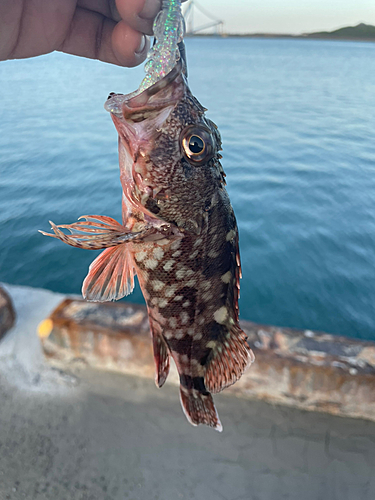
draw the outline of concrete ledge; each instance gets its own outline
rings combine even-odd
[[[266,326],[244,321],[240,324],[249,336],[249,343],[255,353],[256,361],[238,382],[226,391],[247,398],[257,398],[302,409],[328,412],[336,415],[365,418],[375,421],[375,343],[362,341],[316,332]],[[146,377],[154,378],[154,363],[146,307],[127,303],[89,303],[82,300],[65,299],[39,327],[39,334],[45,355],[53,363],[64,364],[79,360],[95,367]],[[177,375],[172,373],[172,381],[178,383]]]

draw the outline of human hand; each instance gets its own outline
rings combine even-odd
[[[161,6],[161,0],[0,0],[0,60],[24,58],[45,54],[55,50],[129,67],[140,64],[146,57],[149,46],[149,42],[145,34],[152,34],[153,21]]]

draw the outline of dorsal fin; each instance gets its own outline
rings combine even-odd
[[[207,361],[204,380],[206,388],[209,392],[216,393],[233,384],[240,378],[245,370],[255,359],[254,355],[247,343],[247,336],[241,329],[238,324],[234,324],[229,331],[230,335],[217,342],[218,349],[213,348],[210,356]]]

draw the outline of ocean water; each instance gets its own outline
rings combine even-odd
[[[278,40],[197,38],[186,40],[191,91],[209,111],[207,115],[218,124],[223,140],[223,165],[227,175],[228,189],[239,223],[243,274],[240,305],[241,317],[261,323],[320,330],[365,339],[375,339],[375,43],[305,40]],[[121,198],[117,153],[117,136],[109,114],[104,111],[103,104],[110,91],[128,93],[136,89],[143,75],[143,68],[127,69],[57,53],[32,59],[0,62],[0,281],[45,288],[64,293],[78,293],[90,263],[97,253],[71,248],[56,240],[39,235],[38,229],[49,230],[49,218],[56,223],[72,223],[82,214],[104,214],[121,220]],[[141,302],[142,296],[138,287],[128,300]]]

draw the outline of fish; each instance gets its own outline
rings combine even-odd
[[[166,76],[137,95],[110,94],[104,106],[110,113],[118,134],[120,177],[123,192],[122,203],[122,224],[107,216],[87,215],[70,225],[56,225],[50,222],[53,233],[42,233],[57,238],[74,247],[104,250],[91,264],[82,288],[83,297],[90,301],[106,301],[117,300],[132,292],[136,274],[147,306],[156,368],[155,384],[161,388],[168,377],[171,356],[179,372],[181,405],[188,420],[192,425],[205,424],[221,432],[222,426],[212,396],[235,383],[254,360],[254,355],[247,342],[247,336],[240,326],[238,305],[241,271],[238,226],[226,189],[225,173],[221,164],[221,138],[218,128],[206,115],[206,110],[192,94],[187,82],[183,61],[181,59]]]

